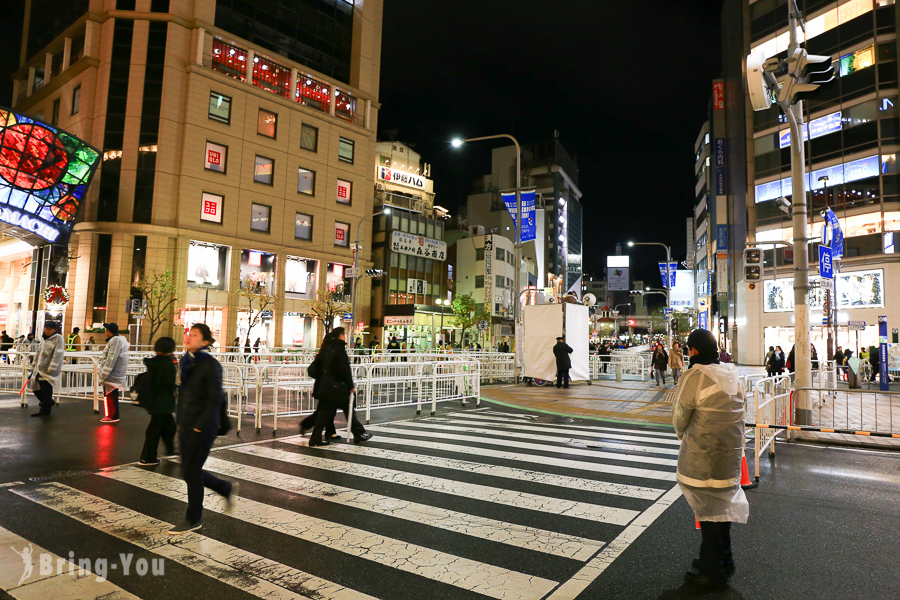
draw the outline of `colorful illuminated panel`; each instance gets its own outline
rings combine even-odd
[[[66,244],[80,206],[84,201],[88,186],[99,162],[100,153],[83,141],[59,129],[0,108],[0,232],[36,245],[43,245],[47,243]]]

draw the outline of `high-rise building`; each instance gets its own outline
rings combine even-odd
[[[88,327],[105,322],[137,323],[126,308],[143,296],[134,283],[155,273],[171,272],[176,283],[174,304],[159,335],[175,335],[180,326],[206,320],[220,342],[260,338],[267,346],[316,346],[324,329],[309,304],[319,296],[345,300],[351,292],[346,269],[353,261],[353,241],[360,240],[362,269],[370,267],[370,239],[380,63],[382,0],[274,0],[260,4],[227,0],[27,0],[20,67],[15,73],[13,106],[17,112],[33,115],[75,134],[101,150],[104,156],[66,252],[50,251],[51,262],[69,269],[66,284],[72,298],[65,312],[66,326]],[[31,251],[0,241],[0,273],[6,274],[6,318],[12,331],[27,332],[27,312],[38,307],[17,290],[28,285],[17,266]],[[240,289],[270,292],[276,300],[255,320]],[[369,298],[369,280],[362,279],[359,297]],[[367,321],[368,302],[361,302],[359,320]]]

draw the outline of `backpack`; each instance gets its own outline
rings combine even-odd
[[[133,396],[137,395],[137,405],[143,408],[149,412],[152,410],[154,401],[153,396],[153,392],[152,379],[153,375],[150,371],[146,371],[136,376],[134,383],[130,390]]]

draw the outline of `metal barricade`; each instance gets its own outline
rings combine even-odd
[[[750,411],[745,410],[745,423],[791,426],[793,420],[792,393],[792,379],[790,375],[779,375],[770,378],[766,378],[756,381],[753,387],[753,399],[749,407]],[[755,443],[755,476],[758,481],[760,474],[760,458],[763,452],[769,449],[769,456],[775,456],[775,438],[785,430],[773,429],[768,429],[756,427],[754,435]],[[745,407],[748,406],[745,398]]]
[[[649,371],[649,356],[641,353],[615,352],[609,355],[594,354],[590,356],[590,367],[591,379],[601,380],[605,375],[614,378],[619,374],[626,376],[639,377],[641,381],[646,381]]]
[[[860,431],[864,436],[871,433],[900,435],[900,392],[838,388],[818,388],[799,388],[809,393],[812,410],[812,426],[827,429]]]

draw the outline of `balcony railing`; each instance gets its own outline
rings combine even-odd
[[[253,76],[253,84],[261,89],[289,98],[290,92],[291,69],[277,64],[264,58],[258,57],[254,57]]]
[[[321,111],[330,113],[331,89],[329,85],[317,80],[310,76],[299,74],[298,79],[295,100],[301,104]]]
[[[245,81],[247,54],[246,50],[228,44],[217,39],[213,39],[212,59],[211,64],[212,69],[223,73],[241,81]]]
[[[335,115],[353,124],[357,124],[357,99],[347,93],[335,88]]]

